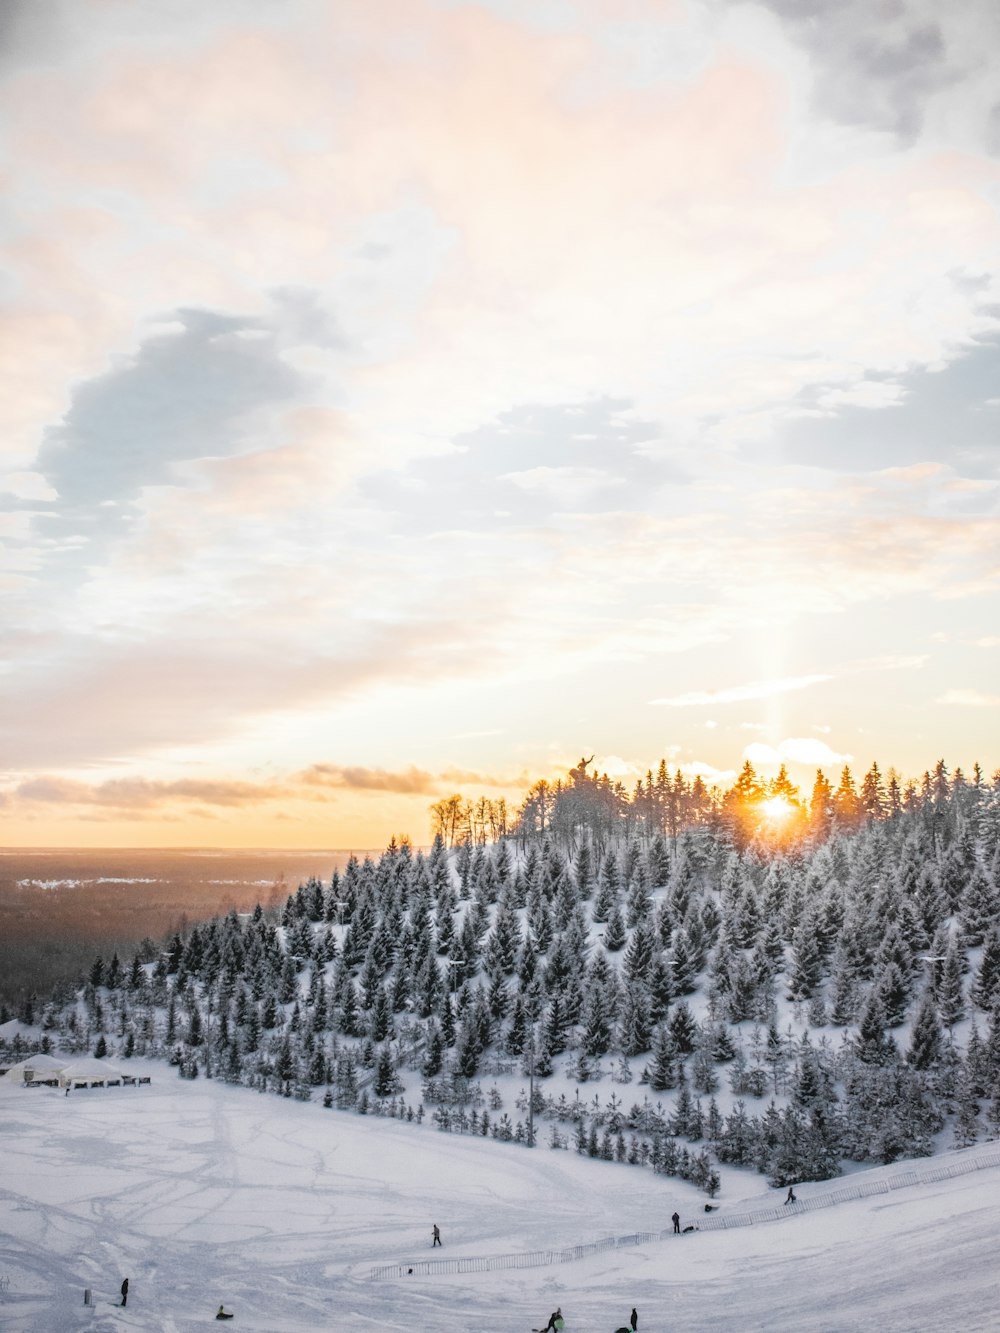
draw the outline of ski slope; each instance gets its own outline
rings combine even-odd
[[[686,1224],[703,1220],[704,1195],[674,1179],[574,1155],[441,1134],[433,1128],[340,1113],[206,1080],[182,1081],[166,1066],[135,1062],[154,1077],[151,1086],[62,1092],[0,1085],[0,1288],[0,1328],[35,1333],[132,1329],[184,1331],[208,1326],[221,1301],[235,1313],[232,1330],[398,1330],[402,1333],[515,1333],[537,1327],[561,1304],[568,1333],[612,1333],[637,1305],[642,1333],[698,1333],[702,1330],[983,1330],[1000,1328],[1000,1168],[994,1167],[732,1230],[702,1231],[530,1269],[370,1279],[377,1265],[561,1249],[609,1237],[665,1229],[675,1207]],[[761,1176],[725,1170],[719,1216],[780,1203]],[[932,1169],[937,1161],[881,1168],[865,1177]],[[802,1200],[845,1187],[843,1180],[799,1188]],[[124,1276],[131,1280],[128,1309],[115,1305]],[[433,1222],[440,1225],[445,1248],[429,1251]],[[84,1288],[94,1291],[95,1308],[83,1306]]]

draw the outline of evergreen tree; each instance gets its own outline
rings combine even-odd
[[[617,890],[607,878],[602,876],[601,884],[593,901],[592,910],[592,918],[595,923],[606,923],[617,900]]]
[[[965,1017],[966,1012],[963,993],[963,958],[953,938],[948,944],[936,990],[941,1019],[948,1028],[952,1028]]]
[[[810,997],[820,979],[822,968],[822,951],[818,930],[818,923],[814,915],[807,914],[796,929],[792,941],[792,955],[789,982],[790,999],[805,999]]]
[[[661,1025],[656,1031],[653,1041],[651,1061],[644,1071],[644,1077],[653,1092],[662,1092],[677,1085],[676,1049],[669,1031]]]
[[[627,922],[630,927],[635,927],[642,923],[648,922],[651,912],[652,904],[644,874],[640,868],[634,873],[630,883],[626,903]]]
[[[673,998],[673,980],[670,966],[660,953],[656,953],[653,957],[647,980],[649,1000],[650,1021],[655,1024],[660,1022],[665,1015]]]
[[[886,1020],[885,1011],[878,991],[873,989],[864,1007],[858,1029],[857,1050],[858,1058],[866,1064],[882,1066],[893,1063],[897,1057],[898,1053],[892,1038],[886,1031]]]
[[[970,995],[975,1004],[984,1011],[990,1011],[1000,1000],[1000,927],[994,926],[985,938],[980,965],[975,975]]]
[[[907,1057],[908,1063],[914,1068],[920,1070],[929,1070],[936,1066],[940,1058],[944,1039],[940,1021],[932,997],[928,994],[923,999],[914,1022],[910,1047]]]
[[[876,980],[875,988],[882,1005],[885,1024],[890,1028],[899,1026],[905,1019],[908,1002],[908,989],[898,966],[892,961],[884,966]]]
[[[687,1002],[681,1001],[674,1008],[669,1019],[669,1028],[676,1050],[682,1055],[686,1055],[694,1051],[697,1039],[698,1028]]]
[[[653,958],[654,947],[652,929],[647,920],[640,920],[633,931],[632,936],[623,956],[623,974],[629,982],[638,983],[645,982],[648,978]]]
[[[612,1023],[603,988],[592,986],[588,992],[583,1015],[582,1050],[586,1056],[598,1058],[604,1055],[610,1049],[612,1037]]]
[[[674,993],[680,995],[685,995],[694,991],[697,972],[695,956],[687,931],[682,927],[675,932],[670,954]]]
[[[956,1114],[954,1130],[954,1140],[956,1148],[966,1148],[977,1141],[980,1128],[979,1113],[980,1109],[973,1078],[964,1067],[959,1074],[956,1102]]]
[[[437,1025],[433,1023],[429,1027],[422,1070],[425,1078],[433,1078],[440,1072],[443,1063],[444,1045],[441,1032]]]
[[[625,987],[621,1011],[620,1024],[619,1045],[626,1056],[634,1056],[642,1054],[650,1048],[650,1026],[646,993],[642,987],[633,984]]]
[[[604,947],[610,952],[616,952],[622,949],[626,943],[627,937],[624,919],[617,900],[612,907],[608,918],[608,922],[604,934]]]

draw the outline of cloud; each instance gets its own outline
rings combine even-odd
[[[747,684],[714,691],[695,691],[668,698],[658,698],[650,701],[651,705],[682,708],[731,703],[754,699],[767,698],[806,688],[833,679],[828,673],[751,682]]]
[[[736,775],[735,769],[721,769],[702,761],[690,761],[679,765],[679,770],[686,778],[693,779],[699,777],[710,786],[722,786],[732,781]]]
[[[841,670],[845,673],[860,674],[872,672],[921,669],[928,661],[928,654],[887,654],[854,661],[845,664]]]
[[[292,793],[288,785],[262,784],[236,780],[185,779],[161,781],[140,777],[119,778],[93,784],[58,776],[41,776],[18,783],[12,794],[19,801],[37,804],[104,807],[118,811],[151,811],[180,804],[213,807],[246,807],[288,798]]]
[[[295,775],[295,780],[311,786],[368,791],[381,791],[415,795],[440,795],[446,789],[458,786],[508,790],[513,789],[523,790],[528,784],[527,775],[522,772],[515,777],[501,778],[474,770],[448,768],[436,774],[413,766],[399,772],[361,766],[347,766],[319,763]]]
[[[661,488],[682,480],[674,464],[649,457],[645,447],[655,432],[655,424],[636,415],[632,404],[622,399],[600,398],[581,403],[525,404],[501,413],[496,420],[456,436],[450,451],[413,461],[400,473],[383,472],[362,482],[361,497],[377,506],[399,531],[427,533],[461,527],[481,534],[543,524],[562,508],[588,513],[639,510],[652,504]]]
[[[608,754],[603,756],[596,756],[590,767],[590,771],[617,780],[642,777],[645,772],[633,763],[616,754]]]
[[[966,348],[947,365],[933,371],[923,367],[903,374],[891,394],[883,383],[884,400],[860,402],[813,387],[799,396],[804,406],[824,402],[829,410],[820,415],[791,417],[779,427],[780,456],[784,461],[852,472],[913,468],[918,464],[946,463],[964,477],[996,479],[1000,474],[996,443],[1000,429],[1000,407],[992,399],[1000,374],[1000,338],[983,333],[979,340]]]
[[[956,101],[978,74],[984,86],[972,104],[973,130],[981,143],[988,133],[988,55],[1000,37],[996,8],[989,0],[969,0],[950,11],[927,0],[895,0],[890,4],[877,4],[867,0],[840,0],[834,8],[820,0],[760,0],[781,19],[788,36],[807,51],[814,69],[813,102],[817,109],[843,124],[865,126],[892,134],[905,145],[915,142],[933,111],[933,100],[953,94]]]
[[[429,795],[438,790],[438,780],[430,773],[412,766],[403,772],[396,773],[359,766],[339,766],[327,764],[317,764],[303,771],[298,778],[308,786]]]
[[[0,792],[0,805],[12,813],[17,807],[60,807],[79,819],[89,811],[124,815],[169,818],[185,812],[192,817],[212,817],[213,811],[262,808],[277,803],[292,807],[297,802],[325,801],[332,792],[376,793],[428,797],[444,795],[457,787],[522,792],[530,785],[526,772],[505,780],[475,771],[454,768],[435,773],[412,766],[400,771],[354,765],[338,765],[324,762],[266,781],[249,781],[230,777],[157,779],[134,775],[91,783],[57,774],[42,774],[13,783]]]
[[[125,363],[77,387],[63,423],[48,432],[36,468],[59,498],[39,505],[39,512],[48,517],[43,532],[103,539],[128,524],[134,505],[146,487],[181,482],[178,465],[194,459],[224,455],[249,447],[248,431],[253,414],[264,406],[287,401],[302,392],[303,378],[286,366],[277,354],[272,331],[257,321],[206,310],[181,309],[174,313],[180,330],[159,333],[145,340]]]
[[[757,741],[743,749],[743,757],[755,765],[766,767],[778,766],[787,762],[820,767],[849,763],[854,756],[835,752],[823,742],[814,738],[787,738],[774,747]]]
[[[953,688],[948,690],[935,701],[941,705],[980,708],[993,708],[1000,707],[1000,695],[994,694],[988,694],[971,688]]]
[[[62,7],[47,0],[6,0],[0,8],[0,71],[7,73],[9,69],[55,58],[53,47],[65,47],[66,35],[62,30],[63,21],[67,16]]]

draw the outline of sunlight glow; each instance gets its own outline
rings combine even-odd
[[[761,802],[760,807],[766,819],[775,823],[783,821],[792,813],[793,807],[789,801],[780,796],[775,796]]]

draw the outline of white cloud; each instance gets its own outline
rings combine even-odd
[[[608,778],[617,779],[643,776],[645,771],[626,759],[614,754],[603,756],[597,756],[588,768],[590,773],[607,774]]]
[[[790,738],[780,742],[779,751],[784,758],[795,763],[823,766],[848,762],[854,757],[850,754],[834,752],[825,742],[812,738]]]
[[[946,691],[944,695],[938,698],[936,702],[945,705],[991,708],[1000,706],[1000,695],[984,693],[974,689],[962,688],[954,688]]]
[[[755,682],[713,691],[694,691],[671,697],[652,699],[650,705],[682,708],[738,702],[754,699],[768,698],[809,687],[833,679],[829,674],[814,674],[805,676],[780,678]]]
[[[815,738],[789,738],[782,741],[775,747],[756,741],[744,749],[742,756],[756,766],[768,767],[789,763],[821,767],[850,762],[853,756],[849,754],[840,754],[832,750],[826,743]]]
[[[896,405],[902,400],[904,393],[903,386],[886,381],[863,381],[847,388],[829,391],[819,396],[818,401],[822,408],[835,409],[848,405],[859,406],[871,409],[885,409]]]
[[[57,493],[40,473],[31,471],[21,471],[19,472],[9,472],[0,476],[0,494],[6,494],[30,501],[51,501],[57,499]]]
[[[729,769],[720,769],[708,763],[701,761],[690,761],[679,766],[679,771],[686,777],[690,779],[700,776],[707,785],[721,785],[731,782],[736,776],[735,770]]]
[[[742,757],[757,767],[776,766],[781,765],[782,759],[778,751],[771,746],[762,742],[753,742],[744,749]]]

